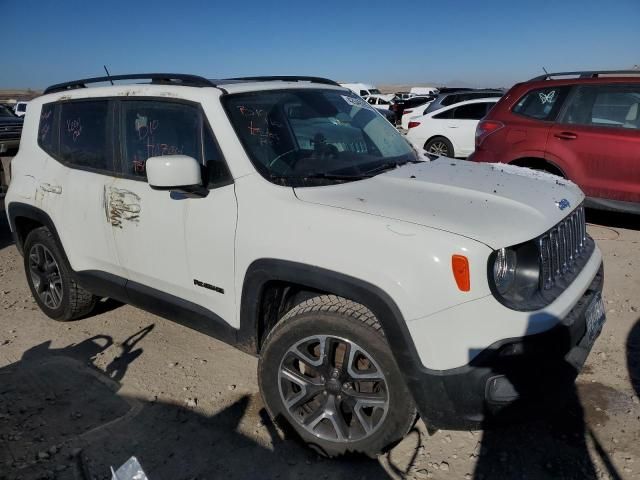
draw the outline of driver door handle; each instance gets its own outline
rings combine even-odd
[[[555,137],[560,139],[569,140],[577,139],[577,135],[575,133],[569,132],[562,132],[554,134]]]

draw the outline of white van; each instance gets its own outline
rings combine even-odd
[[[436,87],[413,87],[410,90],[410,94],[413,96],[434,95],[437,95],[439,91]]]
[[[369,84],[361,83],[340,83],[340,87],[341,86],[350,90],[364,98],[367,98],[372,95],[381,95],[380,90],[373,85]]]

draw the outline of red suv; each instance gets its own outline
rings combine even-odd
[[[587,195],[587,205],[596,208],[640,214],[640,71],[617,71],[613,72],[567,72],[545,75],[514,86],[497,104],[479,124],[476,131],[476,149],[470,160],[482,162],[502,162],[547,171],[569,179],[578,184]]]

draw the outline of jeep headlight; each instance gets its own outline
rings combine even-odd
[[[516,278],[517,256],[515,251],[509,248],[502,248],[497,251],[493,267],[493,277],[496,289],[501,295],[507,294],[513,286]]]
[[[534,242],[528,242],[515,246],[501,249],[494,251],[489,260],[489,267],[490,283],[495,296],[505,305],[516,310],[532,310],[538,308],[540,301],[539,292],[540,267],[538,250]]]

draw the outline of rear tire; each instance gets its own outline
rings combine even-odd
[[[353,452],[373,457],[402,439],[413,425],[417,415],[414,403],[375,316],[364,306],[337,296],[323,295],[302,302],[287,313],[268,335],[259,360],[258,375],[262,397],[272,418],[285,429],[292,430],[307,444],[319,453],[331,457]]]
[[[24,244],[24,266],[27,280],[33,296],[41,310],[49,317],[57,321],[68,321],[85,316],[93,310],[97,300],[95,296],[80,286],[72,279],[71,270],[60,247],[49,230],[45,227],[41,227],[29,232]]]
[[[431,139],[425,144],[424,149],[427,153],[434,155],[448,157],[453,159],[455,154],[453,146],[449,140],[444,137],[436,137]]]

